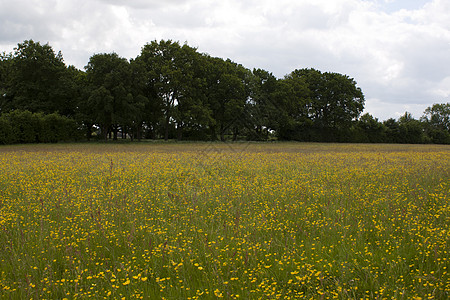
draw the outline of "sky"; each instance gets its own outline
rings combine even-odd
[[[17,44],[29,39],[50,44],[56,52],[61,50],[66,64],[83,69],[93,54],[115,52],[128,59],[138,56],[143,46],[151,41],[170,40],[186,43],[201,52],[216,57],[228,58],[250,69],[260,68],[271,72],[280,79],[296,69],[314,68],[324,72],[334,72],[345,74],[354,79],[365,95],[365,111],[382,121],[391,118],[397,119],[407,111],[419,119],[426,108],[436,103],[450,103],[450,0],[233,0],[44,0],[0,0],[0,52],[12,52]]]

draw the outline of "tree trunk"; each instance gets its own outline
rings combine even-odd
[[[221,124],[220,129],[220,139],[223,143],[225,141],[224,132],[224,128],[223,124]]]
[[[154,127],[153,126],[150,130],[150,135],[152,140],[155,140],[157,138],[156,131]]]
[[[167,114],[165,122],[165,129],[164,140],[166,141],[168,140],[169,130],[169,114]]]
[[[238,132],[238,128],[236,126],[233,130],[233,141],[237,141]]]
[[[217,140],[216,131],[216,127],[214,126],[210,126],[211,137],[211,141],[215,141]]]
[[[139,124],[136,129],[136,136],[139,142],[141,141],[142,137],[142,124]]]
[[[87,124],[86,137],[88,141],[90,141],[92,137],[92,126],[89,122],[89,124]]]
[[[118,128],[115,124],[115,126],[113,126],[113,131],[114,135],[113,140],[116,141],[117,141],[118,137]]]
[[[103,138],[106,142],[108,139],[108,134],[110,134],[109,130],[109,126],[105,126],[105,125],[101,127],[102,134],[103,136]]]
[[[182,140],[183,136],[183,127],[182,123],[178,123],[180,124],[177,124],[177,140],[180,141]]]

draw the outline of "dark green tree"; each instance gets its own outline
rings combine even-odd
[[[174,117],[177,127],[177,140],[183,139],[185,133],[187,134],[186,138],[205,138],[207,127],[210,123],[212,119],[212,112],[208,105],[206,94],[206,67],[204,57],[198,53],[196,49],[185,45],[181,46],[180,64],[187,70],[184,72],[187,83],[183,88],[183,92],[179,97],[174,112]]]
[[[0,145],[3,144],[11,144],[15,142],[16,140],[13,134],[13,130],[7,113],[2,113],[4,114],[0,114]]]
[[[430,125],[450,132],[450,103],[443,103],[441,104],[434,104],[430,107],[427,108],[424,112],[422,119],[423,120],[429,123]]]
[[[295,70],[288,76],[293,77],[299,77],[303,78],[307,85],[309,92],[307,95],[309,99],[307,104],[308,118],[313,121],[313,126],[316,130],[318,135],[315,139],[327,141],[336,141],[340,140],[340,136],[350,129],[352,122],[358,118],[364,108],[364,96],[361,90],[353,79],[345,75],[337,73],[321,72],[314,69],[303,69],[299,70]]]
[[[145,91],[146,86],[145,69],[143,65],[139,63],[135,60],[130,60],[131,76],[131,92],[133,99],[131,108],[128,112],[126,125],[130,130],[130,135],[132,140],[136,138],[140,141],[143,136],[143,130],[145,123],[147,119],[147,110],[150,100],[150,99],[145,96],[146,92]]]
[[[304,78],[293,72],[285,77],[284,79],[280,80],[277,87],[277,91],[275,95],[275,104],[276,110],[274,114],[276,125],[276,132],[279,139],[286,140],[291,140],[306,141],[310,140],[310,136],[309,129],[312,124],[311,118],[309,114],[309,99],[310,91]]]
[[[195,48],[190,47],[186,44],[182,46],[177,42],[160,40],[160,42],[154,41],[145,45],[142,49],[140,54],[136,59],[137,63],[145,67],[146,89],[144,95],[152,102],[157,102],[150,105],[153,109],[152,118],[154,123],[158,119],[162,119],[162,124],[164,132],[164,139],[168,140],[170,129],[176,126],[179,132],[179,137],[181,137],[183,128],[189,121],[192,116],[189,110],[196,103],[192,103],[196,94],[195,90],[201,82],[195,76],[196,61],[198,53]],[[160,109],[159,114],[155,110]]]
[[[214,141],[219,134],[220,140],[225,141],[225,135],[229,134],[233,135],[233,139],[236,139],[240,129],[246,126],[245,122],[248,121],[249,113],[245,112],[247,101],[250,95],[249,83],[249,79],[251,72],[240,65],[235,63],[230,60],[225,60],[218,58],[206,56],[206,92],[208,105],[212,113],[212,119],[209,125],[211,138]]]
[[[111,130],[114,135],[114,140],[117,140],[119,127],[129,123],[134,109],[133,104],[134,100],[131,91],[131,84],[132,76],[129,62],[124,58],[119,57],[117,53],[110,53],[108,54],[97,54],[92,56],[88,64],[85,68],[89,87],[91,91],[89,98],[86,104],[88,108],[91,108],[93,114],[92,119],[97,121],[102,131],[103,138],[107,140],[107,133]]]
[[[414,119],[409,112],[405,112],[405,114],[399,118],[398,125],[399,123],[399,143],[415,144],[422,143],[425,141],[424,129],[422,123],[418,120]]]
[[[393,118],[389,118],[389,119],[384,121],[383,124],[385,126],[386,130],[386,142],[389,143],[400,143],[401,141],[401,136],[399,123]]]
[[[42,45],[38,42],[31,40],[27,40],[17,46],[14,53],[9,60],[7,68],[8,70],[6,81],[6,86],[3,84],[4,95],[1,110],[5,112],[15,109],[28,110],[32,112],[42,112],[48,114],[52,113],[56,111],[68,116],[72,116],[74,112],[74,107],[71,72],[65,66],[61,52],[55,53],[49,44]]]
[[[75,120],[55,113],[45,115],[41,113],[37,113],[33,115],[37,118],[39,125],[37,135],[37,141],[41,143],[54,143],[62,141],[71,141],[78,140],[79,136],[79,132],[77,128],[78,127]]]
[[[360,117],[358,121],[355,126],[358,131],[352,131],[352,141],[361,142],[377,143],[381,143],[386,141],[386,128],[382,122],[378,121],[379,120],[368,113],[366,113]]]
[[[59,115],[58,113],[47,114],[39,113],[32,113],[29,111],[14,110],[10,112],[1,114],[0,119],[0,144],[25,143],[55,143],[61,141],[72,141],[77,140],[79,136],[78,127],[74,119]]]
[[[12,143],[34,143],[39,142],[38,135],[40,127],[39,120],[39,116],[29,111],[14,110],[10,112],[2,115],[2,116],[10,125],[12,132],[11,131],[12,139]]]
[[[10,90],[11,76],[12,66],[11,68],[12,60],[12,54],[1,53],[0,56],[0,114],[9,110],[11,100],[12,96],[9,94]]]
[[[277,121],[279,107],[277,107],[276,96],[278,85],[277,78],[271,73],[262,69],[253,69],[250,85],[250,89],[251,97],[249,105],[250,113],[254,127],[254,131],[249,132],[248,138],[254,140],[267,140],[270,133],[276,130],[277,126]]]
[[[96,121],[96,114],[93,110],[93,108],[91,105],[90,98],[93,88],[89,85],[86,72],[80,70],[76,70],[76,74],[74,74],[74,84],[76,88],[76,101],[75,118],[79,125],[80,129],[84,132],[85,136],[88,141],[92,138],[92,134],[95,129],[95,125],[99,122]]]
[[[425,127],[426,133],[433,143],[446,144],[450,144],[450,103],[445,103],[441,104],[434,104],[426,109],[421,119]]]

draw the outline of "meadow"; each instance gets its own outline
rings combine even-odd
[[[435,145],[376,145],[273,143],[184,143],[162,144],[143,143],[139,144],[76,144],[0,146],[0,299],[218,299],[448,299],[450,295],[450,147]]]

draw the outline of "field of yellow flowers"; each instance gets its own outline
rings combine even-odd
[[[414,145],[355,145],[276,143],[239,143],[235,144],[193,143],[159,144],[134,144],[29,145],[0,147],[0,299],[126,298],[153,299],[349,299],[448,299],[450,292],[450,148],[446,146]]]

